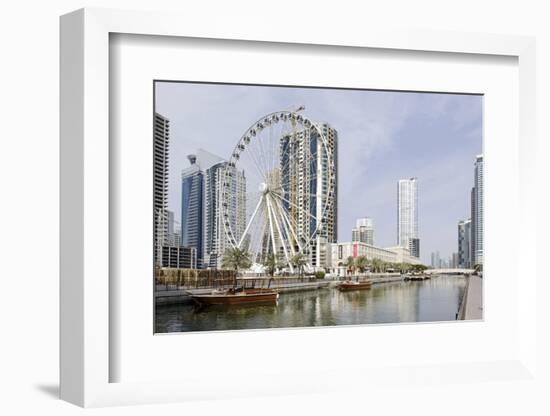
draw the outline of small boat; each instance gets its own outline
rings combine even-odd
[[[198,304],[203,306],[210,305],[232,305],[255,304],[276,304],[280,294],[276,291],[271,289],[247,289],[240,291],[231,290],[231,289],[229,290],[214,290],[208,294],[190,294],[190,297]]]
[[[344,291],[357,290],[366,289],[370,289],[373,283],[369,280],[365,280],[363,281],[346,281],[342,282],[337,286],[339,290]]]

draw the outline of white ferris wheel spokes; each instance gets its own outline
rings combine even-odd
[[[221,207],[222,219],[226,236],[230,246],[245,250],[249,253],[253,263],[262,264],[267,256],[273,254],[293,272],[292,257],[301,254],[305,255],[307,260],[319,239],[334,190],[334,168],[329,146],[321,128],[298,112],[281,111],[266,115],[251,126],[238,141],[227,163],[223,176]]]

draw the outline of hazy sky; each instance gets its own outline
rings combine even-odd
[[[419,232],[421,260],[429,265],[431,252],[438,250],[444,259],[457,251],[457,221],[469,217],[475,155],[482,153],[482,97],[466,95],[272,87],[178,83],[156,83],[156,110],[171,120],[169,207],[180,220],[180,171],[190,165],[186,156],[202,148],[227,159],[245,130],[260,117],[271,112],[293,108],[298,105],[306,105],[304,115],[315,121],[328,123],[338,131],[339,170],[338,241],[349,241],[356,218],[367,216],[373,218],[375,229],[375,244],[382,247],[396,245],[397,233],[397,180],[403,178],[418,177]]]

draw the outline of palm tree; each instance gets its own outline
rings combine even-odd
[[[355,260],[355,266],[359,271],[360,273],[364,273],[366,269],[368,266],[369,262],[366,256],[358,256]]]
[[[274,274],[278,267],[279,263],[278,259],[275,255],[271,253],[266,256],[263,263],[264,267],[266,267],[268,271],[270,276],[274,276]]]
[[[403,262],[401,263],[399,263],[397,269],[402,273],[400,274],[404,274],[406,273],[410,270],[411,266],[409,263]]]
[[[250,254],[246,250],[242,250],[236,247],[234,248],[228,248],[224,253],[222,260],[222,267],[234,270],[238,274],[239,269],[245,269],[250,268],[252,263],[250,259]]]
[[[352,273],[354,272],[355,268],[355,261],[353,257],[351,256],[349,256],[346,260],[345,266],[347,267],[347,271],[349,271]]]
[[[307,264],[307,260],[304,254],[299,253],[293,256],[290,261],[293,267],[298,268],[300,277],[304,276],[303,275],[303,270],[306,264]]]
[[[411,267],[412,271],[417,272],[421,272],[425,271],[428,267],[422,264],[414,264],[416,265],[411,265]]]
[[[380,272],[382,268],[382,261],[379,259],[378,258],[374,258],[371,263],[372,265],[372,270],[375,272]]]
[[[289,263],[283,255],[282,254],[277,257],[277,262],[276,266],[277,270],[281,270],[287,268],[289,264]]]

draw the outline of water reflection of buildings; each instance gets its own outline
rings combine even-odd
[[[400,282],[374,285],[372,289],[352,292],[343,292],[328,289],[282,294],[278,305],[241,307],[237,308],[215,307],[206,310],[196,311],[190,306],[175,305],[174,309],[166,308],[157,315],[157,329],[162,328],[161,332],[173,332],[178,331],[277,328],[342,325],[389,324],[412,322],[422,322],[453,321],[463,295],[466,279],[460,276],[444,276],[421,282]],[[169,310],[171,314],[165,315]]]
[[[398,322],[415,322],[419,320],[419,293],[420,285],[413,282],[414,283],[409,283],[403,284],[400,290],[395,290],[393,294],[395,298],[398,320]]]

